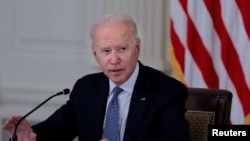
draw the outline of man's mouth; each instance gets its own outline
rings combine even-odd
[[[119,72],[123,70],[121,69],[116,69],[112,70],[109,71],[113,72]]]

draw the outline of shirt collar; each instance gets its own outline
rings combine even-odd
[[[130,93],[132,93],[134,88],[135,83],[138,76],[139,70],[139,63],[137,62],[136,66],[132,74],[126,82],[125,82],[118,87],[122,88],[125,92],[126,91]],[[109,93],[110,95],[114,87],[116,87],[116,84],[114,83],[110,80],[109,79],[109,84],[110,88]]]

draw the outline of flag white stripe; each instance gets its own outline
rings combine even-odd
[[[223,0],[221,4],[222,8],[222,15],[223,21],[231,39],[232,39],[233,45],[234,45],[240,60],[241,64],[247,64],[245,65],[241,65],[243,69],[243,72],[247,82],[249,89],[250,87],[250,63],[248,63],[250,60],[245,59],[248,58],[250,54],[250,41],[248,38],[248,36],[244,27],[243,20],[239,9],[238,8],[237,4],[233,1]]]
[[[173,26],[181,42],[186,49],[187,46],[186,41],[187,37],[186,33],[187,29],[187,18],[184,11],[183,10],[180,4],[180,3],[174,1],[176,0],[172,0],[171,2],[170,11],[171,15],[175,15],[173,14],[178,13],[178,16],[171,16],[171,17],[174,22]]]
[[[185,77],[184,75],[186,82],[187,86],[192,87],[197,87],[206,88],[208,87],[204,81],[203,77],[202,76],[201,72],[198,67],[194,60],[193,59],[188,49],[187,51],[186,49],[185,53],[186,57],[185,58]],[[195,82],[194,80],[195,78]]]

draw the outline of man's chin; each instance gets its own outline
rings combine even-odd
[[[114,77],[112,76],[111,78],[112,82],[116,84],[116,85],[120,85],[120,84],[124,83],[124,79],[122,79],[119,77]]]

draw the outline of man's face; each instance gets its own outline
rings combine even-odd
[[[123,22],[124,23],[119,23],[107,25],[100,25],[96,26],[95,30],[94,35],[95,44],[93,48],[93,53],[96,59],[105,75],[111,79],[114,83],[118,85],[125,82],[131,75],[133,72],[135,68],[140,52],[140,39],[133,40],[131,31],[127,23]]]

